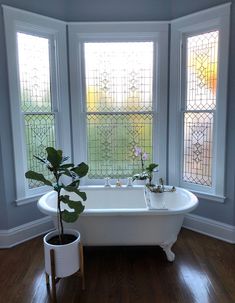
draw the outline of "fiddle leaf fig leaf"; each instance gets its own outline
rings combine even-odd
[[[74,211],[71,211],[71,212],[67,210],[62,211],[62,219],[66,222],[73,222],[77,220],[79,216],[83,211],[85,207],[80,201],[76,201],[68,200],[66,198],[69,208]]]
[[[62,175],[62,174],[67,176],[72,177],[71,173],[69,169],[63,168],[65,169],[61,169],[57,170],[60,171],[61,175]]]
[[[81,202],[82,201],[74,201],[70,200],[68,204],[68,205],[71,209],[75,209],[74,210],[78,215],[84,211],[85,207]]]
[[[60,201],[62,201],[64,203],[68,204],[70,200],[68,195],[61,195],[60,197]]]
[[[47,147],[46,150],[48,155],[47,156],[47,160],[50,162],[54,169],[58,169],[62,161],[62,152],[61,150],[57,150],[52,147]]]
[[[70,185],[66,186],[63,186],[64,189],[69,192],[73,192],[75,193],[83,199],[83,201],[86,201],[87,197],[85,192],[81,192],[78,188],[77,190],[77,187],[69,186]]]
[[[80,184],[80,180],[78,179],[76,180],[75,180],[68,185],[67,186],[71,187],[78,188],[79,184]]]
[[[81,178],[85,176],[88,172],[89,168],[89,166],[83,162],[81,163],[75,167],[71,169],[74,172]]]
[[[37,156],[34,155],[34,159],[35,158],[43,163],[47,165],[48,164],[48,160],[46,158]]]
[[[78,214],[77,214],[74,212],[70,212],[66,210],[62,211],[62,217],[63,221],[70,223],[75,222],[78,218]]]
[[[67,168],[74,167],[74,164],[72,163],[67,163],[69,164],[64,164],[60,166],[59,170],[66,168],[69,169]]]
[[[31,171],[26,172],[25,175],[26,178],[31,179],[42,182],[43,183],[46,185],[51,186],[53,186],[52,182],[44,178],[46,177],[42,176],[44,175],[39,173],[29,170]]]

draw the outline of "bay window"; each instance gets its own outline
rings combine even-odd
[[[135,147],[140,147],[148,156],[146,163],[154,162],[159,164],[159,170],[155,175],[155,183],[161,177],[170,184],[187,188],[196,192],[201,196],[222,202],[224,197],[227,79],[230,4],[227,4],[171,21],[157,22],[77,22],[68,23],[4,6],[4,14],[7,48],[15,166],[17,201],[25,201],[45,190],[40,183],[28,182],[24,177],[24,172],[30,169],[42,171],[42,167],[35,161],[33,155],[43,155],[46,146],[52,146],[63,149],[65,154],[71,156],[73,163],[88,162],[90,169],[84,184],[104,184],[104,178],[109,177],[114,179],[130,177],[141,171],[141,164],[135,156],[134,151]],[[168,46],[169,34],[171,38]]]

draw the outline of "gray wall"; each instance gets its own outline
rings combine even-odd
[[[170,0],[103,0],[69,0],[70,6],[67,12],[67,21],[138,21],[165,20],[169,20],[170,16]]]
[[[227,2],[222,0],[148,0],[119,0],[68,0],[33,0],[0,0],[0,4],[4,4],[38,13],[60,19],[70,21],[140,21],[167,20],[185,15],[186,14]],[[12,137],[11,128],[7,73],[6,60],[6,50],[5,45],[2,13],[0,13],[0,118],[0,170],[1,174],[0,181],[0,229],[8,229],[33,220],[40,218],[41,216],[35,204],[31,204],[19,207],[16,207],[13,202],[15,199],[15,186]],[[234,176],[235,168],[234,162],[235,148],[235,140],[234,136],[235,128],[235,120],[232,115],[235,111],[235,76],[235,59],[230,55],[229,86],[228,107],[227,146],[226,183],[226,194],[228,198],[225,204],[209,201],[201,201],[199,206],[195,213],[199,215],[221,221],[230,224],[235,224],[234,190],[235,182]],[[232,7],[231,53],[234,53],[235,25],[235,11]]]
[[[173,19],[187,15],[198,11],[201,10],[207,9],[214,6],[219,5],[230,2],[232,2],[233,1],[223,0],[199,0],[195,1],[191,0],[170,0],[171,2],[171,19]]]
[[[5,192],[4,187],[5,189],[5,183],[2,175],[1,174],[0,181],[0,230],[5,228],[7,225],[8,220],[6,204],[5,203],[6,199],[5,196]],[[0,169],[1,173],[3,171],[2,162],[3,156],[2,158],[1,145],[1,136],[0,139]]]

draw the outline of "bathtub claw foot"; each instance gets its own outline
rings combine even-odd
[[[173,239],[175,240],[169,242],[163,243],[159,246],[162,248],[166,255],[167,259],[169,262],[173,262],[175,259],[175,255],[172,251],[171,249],[173,245],[176,241],[176,239]]]
[[[169,262],[173,262],[175,259],[175,255],[171,250],[171,249],[167,250],[164,250],[166,254],[167,258],[167,259]]]

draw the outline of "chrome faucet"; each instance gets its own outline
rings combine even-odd
[[[127,180],[127,185],[125,186],[129,187],[132,187],[133,186],[132,181],[132,177],[129,177]]]
[[[110,178],[108,177],[105,178],[105,182],[104,186],[107,187],[111,187],[110,180]]]
[[[122,187],[122,184],[120,180],[118,179],[116,182],[116,187]]]

